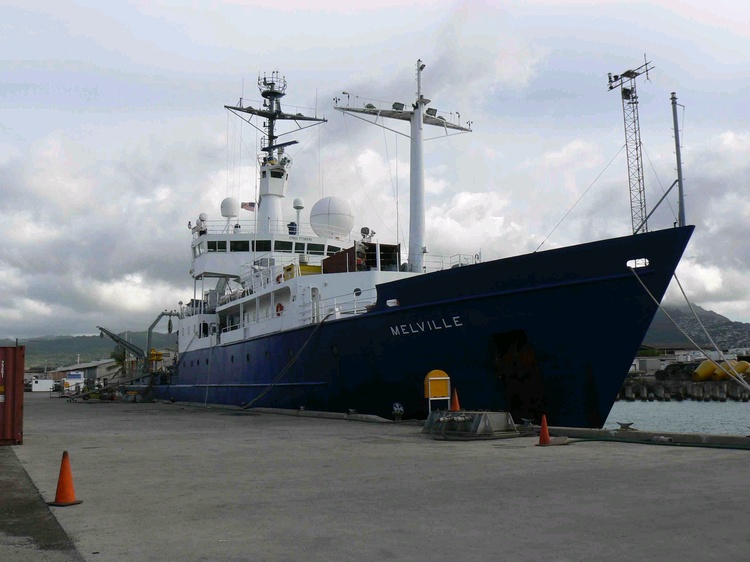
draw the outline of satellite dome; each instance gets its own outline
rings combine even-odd
[[[302,199],[300,198],[295,198],[293,202],[293,208],[296,210],[300,210],[304,209],[304,203]]]
[[[226,218],[237,217],[239,212],[239,203],[235,198],[229,197],[224,199],[221,203],[221,215]]]
[[[348,235],[352,230],[354,223],[354,219],[347,201],[338,197],[330,196],[321,199],[315,203],[311,211],[310,218],[311,227],[317,236],[324,238],[338,238]]]
[[[203,221],[207,221],[208,217],[206,213],[204,212],[199,214],[199,220]]]

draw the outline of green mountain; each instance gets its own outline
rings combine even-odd
[[[702,324],[716,344],[723,349],[739,347],[750,347],[750,324],[733,321],[712,311],[693,305],[700,321],[697,320],[688,306],[664,306],[665,310],[674,321],[695,341],[703,347],[712,349],[709,340],[701,326]],[[679,330],[663,311],[659,309],[647,333],[643,343],[648,346],[662,348],[676,347],[691,348],[692,344]]]
[[[57,336],[55,337],[44,337],[25,340],[18,340],[18,345],[26,345],[26,358],[25,363],[27,371],[44,371],[46,367],[49,372],[58,367],[69,366],[79,363],[86,363],[109,358],[111,353],[118,346],[115,342],[106,336],[102,338],[98,336]],[[167,334],[154,332],[152,336],[152,346],[159,349],[176,349],[177,333]],[[127,340],[145,351],[147,344],[147,332],[127,332]],[[16,346],[15,340],[0,340],[0,346]],[[120,333],[119,337],[125,337],[125,333]]]

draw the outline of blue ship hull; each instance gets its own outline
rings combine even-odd
[[[346,412],[351,409],[390,418],[395,401],[404,405],[405,417],[424,417],[429,409],[424,393],[424,376],[434,368],[447,372],[464,409],[508,410],[517,422],[523,417],[539,420],[544,413],[552,426],[602,427],[658,307],[638,280],[660,301],[692,233],[690,226],[578,245],[411,277],[378,286],[378,302],[371,311],[356,317],[332,320],[235,343],[182,353],[175,375],[152,388],[157,398],[181,401]],[[625,264],[646,257],[649,265],[637,269],[638,279]],[[386,306],[388,299],[398,299],[399,306]]]

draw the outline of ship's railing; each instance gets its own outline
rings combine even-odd
[[[368,312],[377,301],[377,291],[375,287],[363,290],[357,289],[352,292],[310,302],[299,306],[299,325],[313,324],[320,322],[327,317],[331,320],[357,316]],[[256,270],[252,274],[252,283],[248,284],[245,275],[246,286],[220,298],[222,304],[256,292],[260,292],[281,284],[293,275],[297,276],[302,274],[298,257],[268,257],[277,261],[265,267],[256,265]],[[260,316],[251,321],[242,322],[239,318],[235,324],[223,327],[222,332],[226,335],[221,338],[226,341],[227,337],[235,339],[268,332],[274,321],[280,329],[280,317],[273,314],[267,317]],[[480,261],[480,255],[457,254],[449,257],[430,256],[436,258],[431,261],[436,270],[471,265]],[[255,262],[261,262],[265,258],[261,258]],[[235,331],[245,328],[241,332]],[[289,269],[290,264],[294,269]]]
[[[241,279],[244,285],[218,297],[220,306],[252,294],[265,292],[276,287],[289,279],[302,275],[322,272],[322,267],[319,262],[311,264],[301,260],[299,255],[288,256],[277,253],[268,253],[260,256],[250,263],[241,266]]]
[[[246,296],[267,291],[294,277],[314,273],[322,273],[320,262],[310,264],[300,261],[300,255],[294,255],[290,256],[277,253],[268,253],[258,257],[252,262],[241,266],[241,278],[244,285],[218,297],[218,304],[223,305]],[[480,262],[480,254],[456,254],[448,257],[433,255],[425,255],[425,272],[430,272],[470,265]],[[362,312],[361,307],[357,305],[361,299],[359,295],[349,298],[342,296],[333,298],[340,300],[339,306],[340,314],[358,314]],[[375,294],[372,301],[368,304],[374,304]],[[347,304],[342,308],[343,303]],[[327,301],[318,301],[324,303]]]
[[[239,233],[246,234],[256,232],[261,220],[253,219],[234,220],[229,223],[225,220],[209,220],[204,222],[202,228],[192,227],[193,239],[203,234],[216,234]],[[310,223],[293,224],[285,221],[273,221],[267,220],[267,224],[263,225],[271,235],[286,235],[310,238],[318,238]],[[361,239],[361,233],[328,227],[324,237],[350,242]],[[267,236],[264,230],[263,237]]]
[[[239,319],[235,323],[222,327],[221,332],[220,342],[227,343],[280,330],[281,324],[281,318],[275,315],[261,316],[253,320],[247,320],[243,322]]]
[[[445,256],[434,254],[425,254],[423,272],[431,272],[478,263],[482,261],[480,252],[475,254],[457,254],[450,256]],[[232,233],[245,234],[255,232],[257,226],[257,219],[252,220],[238,220],[229,225],[226,221],[205,221],[206,234],[221,234]],[[308,222],[293,226],[282,221],[268,224],[269,235],[282,235],[297,236],[301,238],[319,238]],[[339,240],[342,246],[362,239],[361,233],[353,231],[347,231],[331,229],[326,234],[326,238]],[[197,227],[193,227],[193,238],[200,236],[203,232],[199,231]],[[266,238],[265,232],[262,237]]]
[[[302,306],[299,314],[300,324],[307,324],[316,323],[321,321],[330,314],[329,319],[336,319],[357,316],[368,312],[377,301],[377,292],[375,288],[363,290],[358,289],[353,292],[313,301]]]
[[[375,288],[364,290],[358,290],[354,292],[314,301],[301,306],[299,314],[299,325],[313,324],[320,322],[327,317],[331,319],[336,319],[357,316],[368,312],[377,300],[377,293]],[[267,317],[261,316],[249,321],[242,321],[239,317],[235,323],[222,327],[219,342],[227,342],[270,332],[281,328],[281,317],[273,314]]]
[[[481,254],[457,254],[450,256],[443,256],[431,254],[425,254],[424,259],[424,272],[431,272],[471,265],[481,262]]]
[[[268,253],[256,258],[253,262],[241,266],[241,278],[245,286],[241,294],[233,294],[229,300],[233,300],[249,294],[260,292],[278,285],[291,278],[310,273],[321,273],[322,267],[317,259],[312,264],[307,261],[301,261],[299,255],[288,256],[277,253]],[[304,256],[308,261],[309,256]]]
[[[476,264],[481,262],[481,256],[478,252],[477,254],[457,254],[450,256],[445,256],[434,254],[425,254],[423,264],[423,273],[439,271],[447,269]],[[378,263],[377,256],[377,251],[370,250],[364,252],[363,268],[369,269]],[[381,262],[379,267],[383,271],[394,271],[400,268],[402,271],[406,271],[407,264],[403,263],[400,267],[396,264],[391,264],[387,265]],[[359,261],[357,267],[360,267]]]

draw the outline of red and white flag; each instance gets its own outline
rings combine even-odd
[[[254,212],[255,210],[255,202],[242,202],[241,204],[241,208],[248,211]]]

